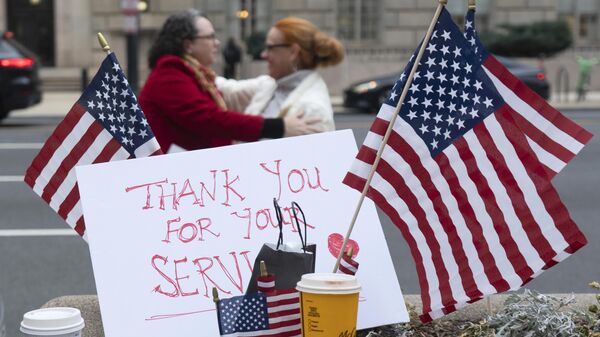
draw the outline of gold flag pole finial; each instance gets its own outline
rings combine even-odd
[[[110,53],[110,47],[107,41],[103,35],[102,33],[98,32],[97,35],[98,40],[101,47],[106,53]]]
[[[260,262],[260,273],[261,277],[264,277],[268,275],[267,268],[265,263],[262,259]]]
[[[471,9],[474,10],[476,9],[476,0],[469,0],[468,5],[468,9],[471,10]]]
[[[212,290],[213,300],[215,303],[215,304],[219,301],[219,297],[217,288],[215,287],[213,287]]]
[[[439,2],[440,4],[445,6],[447,4],[447,0],[439,0]]]

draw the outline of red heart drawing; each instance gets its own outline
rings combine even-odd
[[[337,258],[344,240],[344,236],[338,233],[331,233],[328,238],[328,247],[329,251],[333,256]],[[347,252],[350,247],[352,247],[352,258],[355,258],[358,254],[359,250],[359,246],[357,242],[351,239],[349,239],[346,245],[346,249],[343,251]]]

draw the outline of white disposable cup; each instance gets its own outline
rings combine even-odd
[[[21,332],[29,336],[42,336],[65,337],[82,337],[82,329],[86,326],[79,310],[75,308],[65,307],[52,307],[50,308],[38,309],[25,313],[20,327]]]

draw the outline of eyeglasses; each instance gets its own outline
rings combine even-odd
[[[212,40],[216,40],[217,38],[216,34],[214,33],[207,35],[198,35],[193,37],[192,39],[201,39]]]
[[[289,47],[292,45],[285,43],[281,43],[279,44],[265,44],[264,49],[266,51],[271,51],[277,48]]]

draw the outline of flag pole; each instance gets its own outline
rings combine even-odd
[[[218,291],[216,287],[213,287],[212,290],[213,302],[214,302],[216,306],[217,305],[220,299],[219,298]]]
[[[110,47],[106,39],[101,32],[98,32],[97,35],[98,40],[101,47],[107,54],[110,54],[111,52]]]
[[[468,9],[471,10],[475,10],[476,8],[476,0],[469,0],[468,3]]]
[[[347,243],[351,234],[361,207],[374,174],[380,160],[384,148],[390,136],[397,116],[401,108],[408,91],[412,83],[415,74],[427,45],[429,42],[435,26],[443,8],[446,4],[448,0],[438,0],[438,6],[429,26],[428,30],[421,46],[410,73],[405,84],[394,113],[390,121],[382,142],[378,150],[377,154],[357,205],[346,235],[336,261],[333,271],[335,274],[337,271]]]

